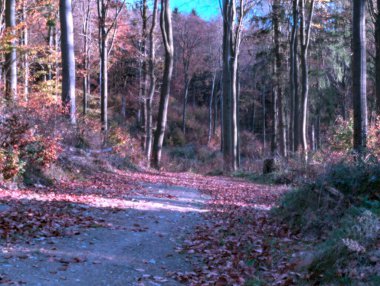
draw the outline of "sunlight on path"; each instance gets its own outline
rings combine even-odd
[[[80,195],[64,194],[50,193],[40,194],[29,191],[12,191],[0,189],[0,199],[21,200],[33,200],[47,202],[67,202],[86,205],[90,207],[103,208],[131,209],[153,211],[164,210],[180,212],[207,212],[207,210],[200,208],[199,204],[203,203],[202,200],[183,197],[172,199],[165,199],[146,197],[135,197],[123,199],[117,198],[106,198],[94,195]]]

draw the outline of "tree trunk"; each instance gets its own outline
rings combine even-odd
[[[240,43],[242,20],[242,13],[240,13],[241,17],[237,17],[235,0],[224,0],[223,3],[223,146],[224,168],[225,172],[232,172],[238,169],[238,93],[238,62]]]
[[[152,106],[156,86],[155,65],[155,40],[154,33],[156,24],[157,10],[158,0],[154,0],[154,5],[152,15],[152,24],[150,29],[149,38],[150,47],[149,54],[149,94],[147,98],[147,118],[145,131],[146,133],[146,140],[145,149],[148,165],[149,168],[150,166],[152,147],[152,128],[153,123]]]
[[[297,56],[298,36],[297,38],[298,24],[298,10],[299,0],[293,0],[293,22],[291,40],[290,50],[291,66],[290,72],[291,92],[291,99],[292,103],[291,110],[292,108],[291,116],[292,126],[291,135],[292,141],[290,145],[293,152],[297,151],[299,147],[299,105],[298,82],[298,73]]]
[[[167,115],[170,92],[170,89],[173,71],[174,48],[173,41],[172,23],[171,16],[170,4],[170,0],[161,0],[161,10],[160,23],[165,49],[165,64],[163,80],[161,88],[161,92],[160,99],[157,126],[154,138],[153,146],[152,163],[152,167],[159,169],[160,165],[163,144],[167,120]]]
[[[184,95],[183,105],[182,120],[182,130],[183,134],[186,134],[186,121],[187,109],[188,95],[189,87],[191,80],[190,78],[189,80],[187,73],[184,74],[186,74],[185,77]]]
[[[9,42],[10,47],[5,56],[6,85],[5,96],[7,102],[15,102],[17,98],[17,65],[16,42],[12,38]],[[16,19],[16,0],[6,0],[5,20],[6,24],[6,28],[8,29],[12,36],[15,35]]]
[[[147,55],[146,51],[147,39],[147,26],[148,20],[147,13],[148,9],[147,0],[142,0],[141,6],[142,28],[141,54],[142,58],[141,75],[141,113],[141,120],[140,125],[143,130],[144,137],[146,133],[145,131],[147,116],[147,98],[146,100],[147,92]],[[146,140],[143,137],[142,146],[144,150],[145,144]]]
[[[306,0],[300,0],[300,8],[301,12],[300,25],[301,55],[302,83],[302,94],[301,99],[302,115],[300,119],[301,123],[301,130],[303,157],[306,162],[308,158],[307,126],[308,111],[309,91],[308,66],[307,60],[309,43],[310,41],[310,33],[314,8],[314,0],[311,0],[309,11],[308,19],[306,19]]]
[[[22,62],[24,72],[23,73],[23,78],[24,84],[23,89],[24,87],[24,99],[26,100],[28,99],[29,91],[29,79],[30,73],[29,64],[28,47],[27,47],[29,43],[29,35],[28,26],[26,22],[27,21],[27,17],[26,0],[24,0],[22,4],[22,18],[25,25],[23,29],[22,38],[22,45],[23,43],[25,49],[24,51],[23,60],[23,64]]]
[[[354,124],[354,136],[353,134],[354,149],[360,153],[366,148],[368,119],[367,118],[367,109],[366,86],[366,51],[365,18],[365,0],[353,0],[353,27],[352,56],[352,66],[353,88],[352,86],[353,98]]]
[[[84,73],[83,80],[83,114],[86,115],[88,106],[89,90],[90,79],[89,72],[89,47],[90,27],[91,11],[90,0],[88,0],[87,3],[87,7],[83,7],[85,12],[85,13],[82,32],[83,32],[83,47],[84,51],[83,62]]]
[[[273,7],[273,24],[274,32],[275,54],[275,86],[277,93],[277,113],[277,133],[276,138],[278,143],[277,144],[279,154],[284,157],[287,155],[286,148],[286,135],[284,123],[284,117],[283,96],[281,79],[282,69],[282,63],[280,41],[280,21],[282,6],[281,8],[280,0],[275,0]]]
[[[73,22],[71,0],[60,0],[60,7],[61,37],[62,66],[62,102],[64,106],[69,106],[70,116],[70,120],[72,124],[76,124],[76,120],[75,89],[75,66],[74,45],[73,26]]]
[[[55,26],[56,25],[54,20],[49,19],[48,22],[48,39],[49,53],[52,54],[53,52],[54,47],[55,29],[56,29]],[[51,59],[48,59],[47,68],[47,80],[52,80],[53,76],[52,75],[52,64],[50,60]]]
[[[101,38],[101,58],[100,56],[101,64],[100,72],[101,76],[101,120],[102,128],[103,132],[108,130],[108,48],[106,34],[104,27],[101,30],[102,37]]]
[[[262,156],[264,157],[266,154],[266,87],[264,87],[264,90],[262,94],[262,98],[263,116],[263,127],[262,125],[263,131],[263,152]]]
[[[216,76],[216,72],[214,72],[211,91],[209,102],[209,116],[208,140],[208,144],[210,144],[211,139],[213,132],[212,127],[213,129],[213,123],[212,119],[213,115],[213,105],[215,88]]]
[[[375,23],[375,45],[376,49],[375,66],[376,87],[376,104],[377,114],[380,115],[380,0],[377,0],[377,11]]]

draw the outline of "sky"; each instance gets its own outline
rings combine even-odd
[[[209,19],[220,15],[219,0],[171,0],[170,3],[172,9],[176,8],[176,7],[182,12],[188,13],[192,11],[193,8],[197,11],[198,15],[205,19]]]

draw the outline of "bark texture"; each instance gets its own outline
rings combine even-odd
[[[161,158],[165,132],[166,128],[168,107],[169,101],[171,81],[173,72],[174,52],[173,36],[171,15],[170,4],[170,0],[161,0],[161,6],[160,23],[163,40],[164,44],[165,52],[165,63],[163,79],[161,89],[159,108],[158,114],[157,125],[153,143],[152,164],[153,168],[159,169],[160,167]]]
[[[6,85],[5,96],[7,102],[15,102],[17,98],[17,63],[16,42],[13,36],[15,35],[16,19],[16,0],[6,0],[5,19],[7,31],[9,32],[13,39],[9,40],[9,49],[5,56]]]
[[[158,0],[154,0],[154,5],[152,15],[152,22],[149,34],[149,43],[150,47],[149,52],[149,59],[148,61],[149,71],[148,75],[149,79],[149,93],[146,102],[147,109],[146,132],[146,140],[145,147],[146,155],[148,163],[148,166],[150,166],[150,162],[152,150],[152,145],[153,131],[152,133],[153,125],[153,121],[152,104],[154,99],[154,95],[156,87],[155,64],[155,52],[156,47],[155,42],[155,35],[154,37],[155,32],[157,13]]]
[[[60,0],[60,5],[59,9],[60,13],[61,33],[61,43],[62,65],[62,101],[63,105],[69,107],[70,121],[72,124],[76,124],[76,115],[75,94],[75,65],[74,46],[73,23],[72,9],[71,0]]]
[[[366,78],[366,43],[365,24],[366,2],[365,0],[353,0],[353,27],[352,56],[352,65],[353,87],[352,86],[353,98],[354,124],[354,149],[360,153],[366,147],[367,135],[367,127],[368,123],[367,114]]]

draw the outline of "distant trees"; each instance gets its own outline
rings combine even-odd
[[[76,77],[75,68],[74,43],[73,28],[73,20],[72,11],[71,0],[60,0],[59,11],[60,15],[61,31],[61,44],[62,66],[62,102],[64,105],[69,107],[70,121],[72,124],[76,124],[76,113],[75,90]]]
[[[182,65],[182,70],[184,83],[182,91],[183,95],[182,120],[182,125],[181,129],[184,134],[186,133],[186,122],[187,106],[190,84],[193,76],[197,70],[197,69],[203,62],[201,50],[202,44],[204,44],[204,40],[207,32],[207,27],[199,17],[194,13],[187,15],[181,15],[181,17],[177,17],[175,23],[177,27],[174,32],[174,41],[177,45],[178,55],[180,57],[180,61]]]
[[[168,0],[140,0],[130,7],[122,0],[98,0],[23,1],[5,0],[0,2],[0,44],[4,47],[0,54],[0,89],[4,100],[0,102],[3,107],[11,107],[13,102],[22,105],[46,100],[52,104],[61,102],[69,110],[71,123],[82,122],[100,114],[101,125],[93,124],[103,130],[105,144],[118,126],[131,134],[127,141],[132,138],[147,158],[147,164],[159,169],[163,148],[174,146],[196,149],[205,144],[212,152],[222,151],[225,172],[233,172],[252,158],[263,156],[293,156],[302,153],[304,158],[329,142],[332,126],[340,115],[345,123],[354,118],[354,148],[360,152],[366,145],[367,127],[371,136],[380,108],[380,43],[379,12],[380,0],[362,1],[349,1],[283,0],[273,0],[267,5],[253,7],[255,0],[221,0],[222,16],[207,21],[195,10],[187,14],[176,8],[172,17]],[[82,100],[83,114],[76,114],[75,98]],[[364,22],[366,5],[362,2],[367,2],[372,21]],[[161,31],[157,29],[159,16]],[[366,45],[365,30],[369,38]],[[161,95],[156,102],[155,94]],[[23,96],[17,98],[18,90]],[[81,79],[80,86],[75,80]]]

